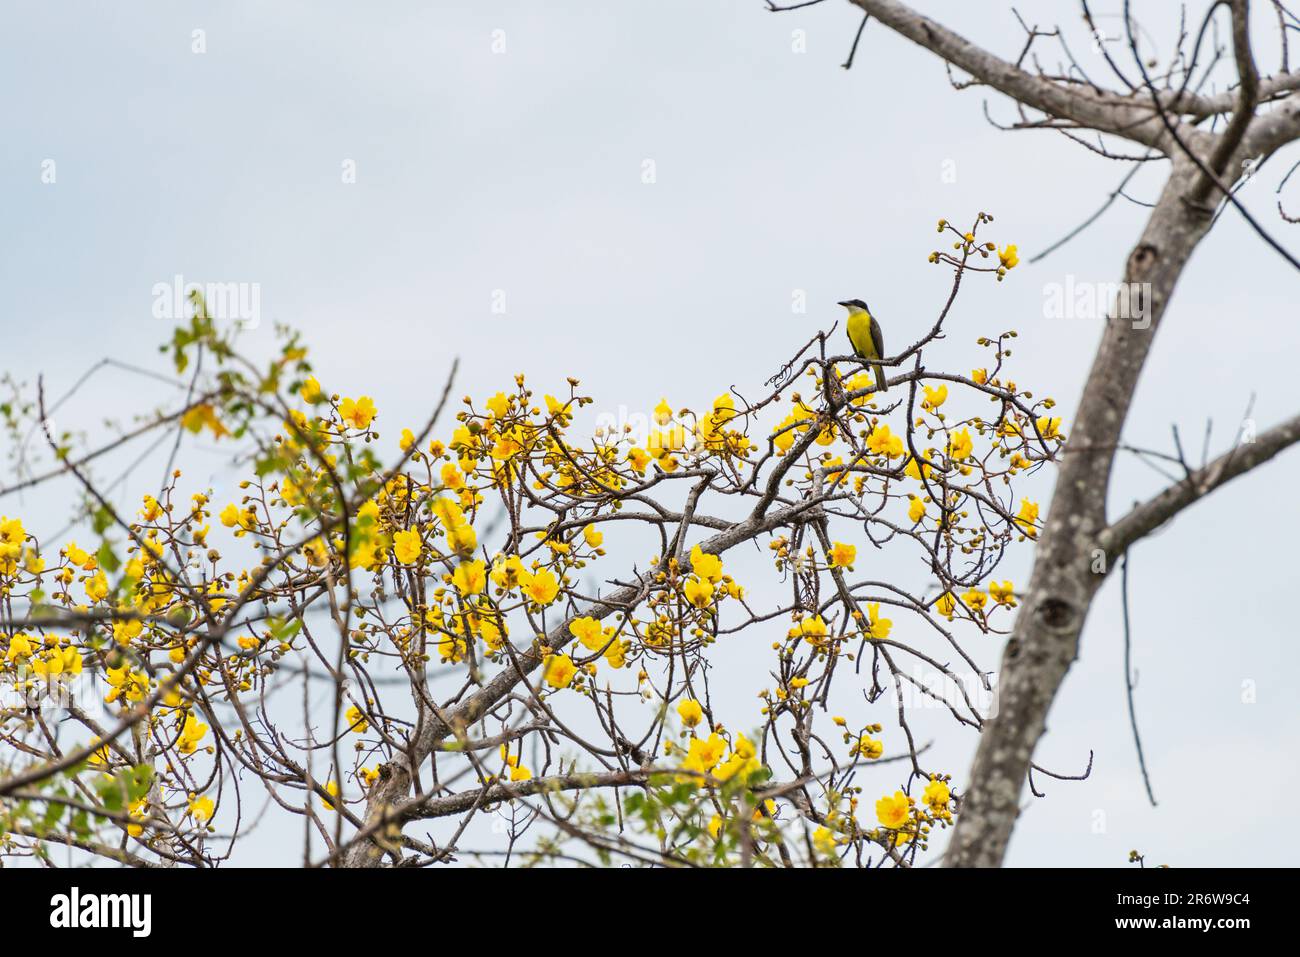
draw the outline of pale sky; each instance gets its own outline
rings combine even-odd
[[[676,405],[702,404],[731,385],[753,392],[815,331],[838,319],[837,299],[867,298],[895,347],[926,330],[947,293],[947,275],[927,263],[939,216],[967,222],[981,209],[996,214],[990,236],[1019,244],[1023,262],[1004,283],[970,282],[930,363],[966,373],[979,356],[973,337],[1016,328],[1016,376],[1058,399],[1066,430],[1101,330],[1097,318],[1046,318],[1043,303],[1051,284],[1115,282],[1144,219],[1141,207],[1119,202],[1088,232],[1037,265],[1026,261],[1093,212],[1127,169],[1047,132],[999,132],[982,115],[1013,122],[1013,106],[987,90],[952,91],[940,61],[872,23],[851,71],[840,69],[860,17],[842,0],[776,17],[758,0],[527,3],[6,3],[0,41],[6,148],[0,155],[6,227],[0,239],[0,367],[60,393],[103,355],[167,372],[157,347],[171,327],[151,315],[153,285],[173,278],[259,283],[263,323],[244,340],[255,352],[278,321],[304,329],[322,380],[340,392],[373,394],[387,436],[424,421],[454,355],[463,362],[456,394],[491,395],[520,371],[551,389],[577,375],[603,415],[646,413],[665,395]],[[1300,453],[1290,452],[1196,506],[1131,553],[1138,713],[1159,808],[1147,805],[1127,724],[1117,577],[1103,589],[1035,760],[1077,774],[1096,751],[1090,780],[1042,782],[1011,843],[1010,865],[1123,866],[1130,847],[1172,866],[1291,864],[1299,841],[1275,816],[1300,783],[1295,757],[1300,721],[1292,680],[1300,663],[1293,609]],[[1294,359],[1300,352],[1296,275],[1229,210],[1197,252],[1176,292],[1129,417],[1126,441],[1171,452],[1173,423],[1198,456],[1207,418],[1213,420],[1212,452],[1228,447],[1251,397],[1258,430],[1297,412]],[[60,426],[95,430],[103,416],[143,411],[167,392],[135,375],[109,370],[57,415]],[[1008,58],[1018,54],[1023,36],[1006,4],[926,3],[923,10]],[[1277,221],[1273,189],[1298,152],[1276,156],[1239,196],[1295,250],[1300,234]],[[1166,479],[1128,458],[1110,490],[1113,514],[1158,491]],[[934,725],[960,784],[976,739],[950,723]],[[20,503],[28,525],[48,535],[62,527],[67,510],[37,494]],[[182,460],[200,482],[230,482],[212,447],[186,447]],[[1077,26],[1075,3],[1033,3],[1025,18]],[[1155,163],[1130,185],[1131,196],[1153,199],[1164,167]],[[1085,37],[1072,48],[1097,78],[1106,71]],[[1030,553],[1011,556],[1006,574],[1023,583]],[[235,860],[266,864],[270,850],[249,844]],[[148,463],[132,487],[155,485],[161,464]],[[192,53],[193,30],[205,30],[206,53]],[[1147,24],[1168,45],[1167,24]],[[791,311],[801,290],[808,312]]]

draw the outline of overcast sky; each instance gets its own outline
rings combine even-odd
[[[0,234],[0,366],[60,392],[104,355],[167,371],[155,349],[171,327],[152,315],[155,283],[186,280],[258,283],[262,325],[245,338],[254,351],[279,321],[305,330],[322,380],[341,392],[373,394],[388,433],[424,420],[453,356],[463,359],[458,394],[490,395],[521,371],[550,390],[573,374],[606,414],[704,402],[731,385],[754,392],[810,334],[839,318],[836,300],[862,296],[880,317],[888,346],[911,342],[935,320],[948,277],[926,262],[941,215],[963,223],[983,209],[996,214],[990,237],[1018,244],[1025,261],[1096,210],[1128,168],[1046,132],[999,132],[984,117],[1013,122],[1014,108],[986,90],[953,91],[940,62],[873,23],[850,72],[841,68],[860,18],[843,0],[776,17],[759,1],[362,3],[250,2],[7,3],[0,17],[0,69],[6,141],[0,160],[6,227]],[[1131,553],[1138,712],[1159,808],[1145,801],[1125,708],[1117,579],[1104,586],[1035,760],[1077,774],[1096,753],[1089,781],[1043,783],[1049,797],[1031,801],[1011,844],[1010,864],[1123,866],[1129,847],[1172,865],[1292,864],[1300,838],[1277,822],[1299,785],[1295,550],[1300,453],[1291,452],[1198,505]],[[1198,456],[1208,419],[1215,452],[1231,443],[1249,401],[1259,430],[1296,412],[1297,279],[1230,210],[1197,252],[1175,295],[1129,418],[1127,441],[1171,451],[1174,423]],[[963,372],[980,363],[973,337],[1016,328],[1016,378],[1059,400],[1067,429],[1102,326],[1096,317],[1047,318],[1043,300],[1052,284],[1117,281],[1145,210],[1121,201],[1086,233],[1037,265],[1025,262],[1003,283],[969,282],[931,362]],[[58,415],[60,426],[94,429],[103,416],[141,411],[165,393],[142,377],[107,369]],[[1013,59],[1024,38],[1008,7],[997,3],[927,3],[925,11]],[[1296,153],[1275,157],[1240,197],[1294,249],[1300,238],[1277,221],[1273,191]],[[1165,479],[1140,463],[1125,461],[1110,492],[1113,513],[1159,490]],[[39,494],[20,504],[29,525],[49,535],[67,515]],[[226,482],[221,456],[200,445],[183,453],[198,481]],[[975,743],[969,732],[947,726],[949,768],[961,783]],[[1077,26],[1076,4],[1032,3],[1025,18]],[[1154,164],[1129,186],[1132,197],[1153,199],[1164,167]],[[1085,37],[1073,50],[1098,79],[1106,68]],[[1030,555],[1021,550],[1007,574],[1024,582]],[[1172,39],[1158,20],[1147,23],[1163,54]]]

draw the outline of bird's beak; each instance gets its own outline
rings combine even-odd
[[[843,307],[847,307],[849,305],[849,301],[841,301],[837,303],[837,304]]]

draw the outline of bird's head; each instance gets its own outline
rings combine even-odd
[[[870,315],[870,311],[866,303],[860,299],[852,299],[838,302],[838,305],[844,307],[849,311],[850,315],[861,313]]]

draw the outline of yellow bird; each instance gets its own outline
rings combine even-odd
[[[883,337],[879,323],[871,313],[866,303],[860,299],[852,299],[837,303],[848,310],[847,333],[854,350],[858,356],[868,361],[884,357]],[[883,368],[878,362],[871,362],[876,390],[882,393],[886,392],[887,382]]]

